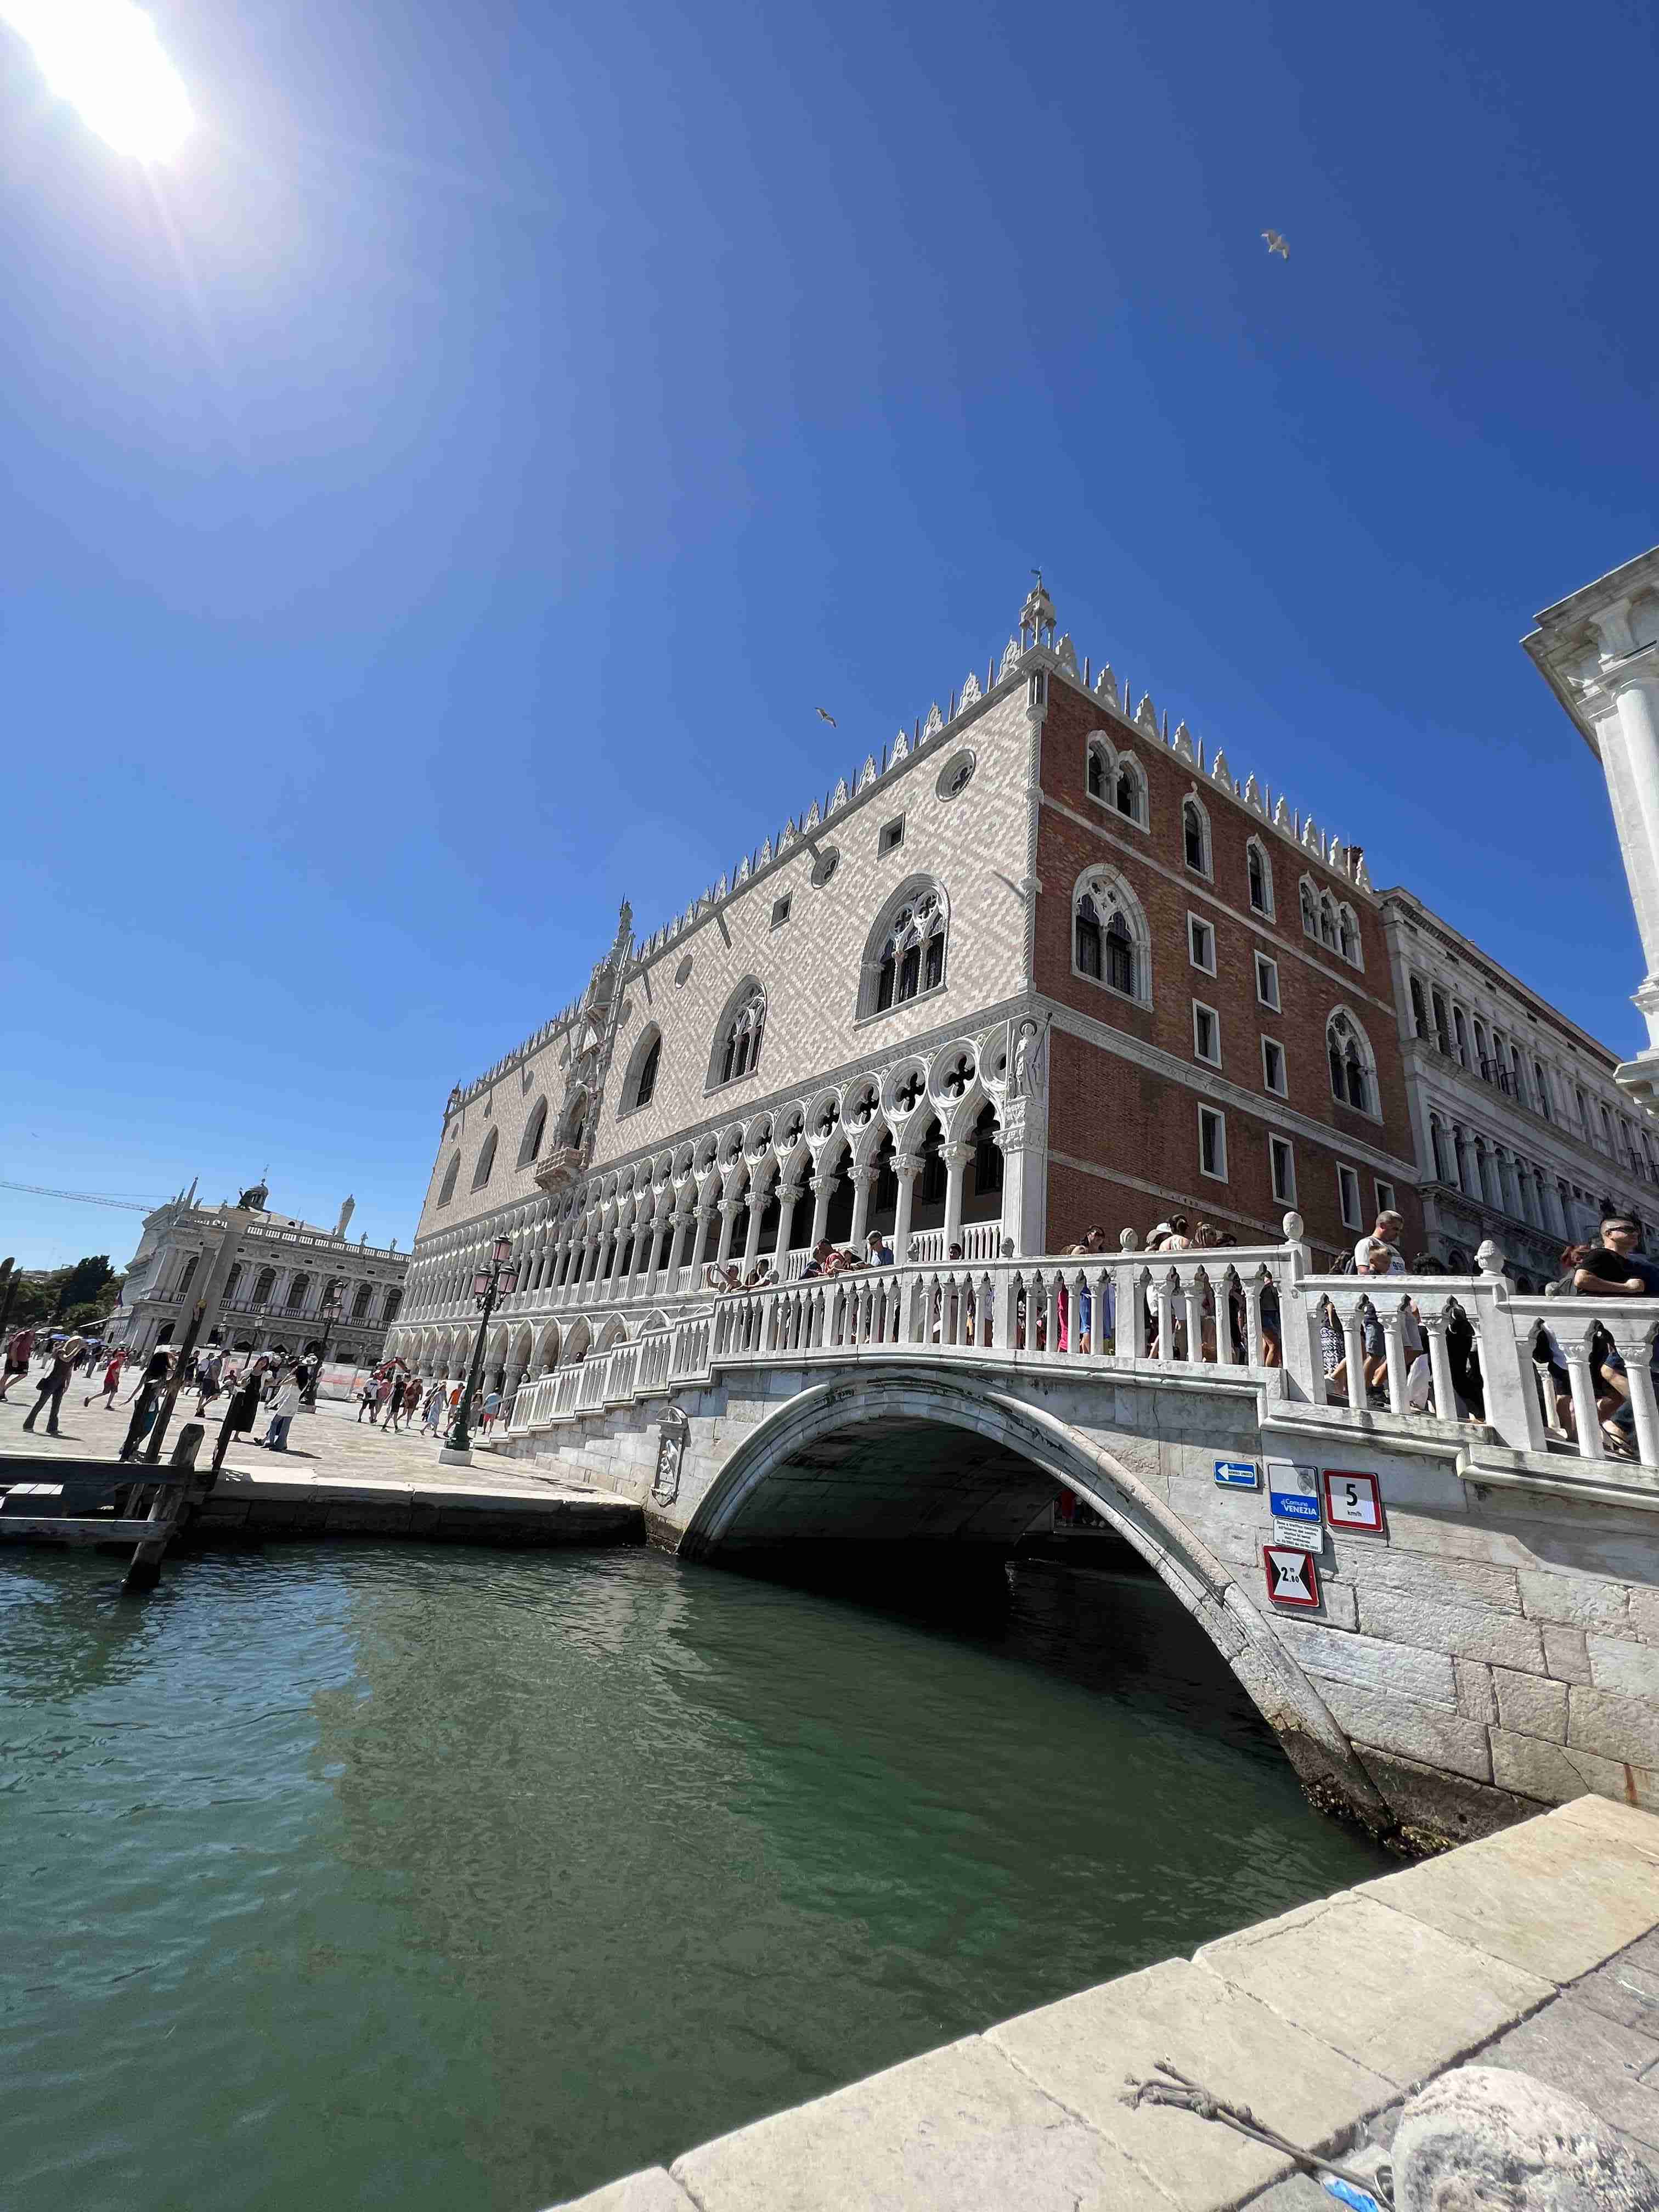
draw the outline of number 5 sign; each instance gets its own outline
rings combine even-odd
[[[1332,1528],[1358,1532],[1384,1534],[1385,1530],[1378,1479],[1374,1474],[1322,1469],[1322,1477],[1327,1521]]]

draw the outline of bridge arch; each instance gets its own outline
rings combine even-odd
[[[1012,1545],[1058,1483],[1087,1503],[1150,1565],[1208,1637],[1275,1734],[1314,1800],[1391,1829],[1394,1818],[1349,1741],[1285,1640],[1237,1577],[1158,1494],[1090,1433],[995,1385],[902,1368],[809,1387],[749,1429],[696,1506],[678,1547],[686,1556],[705,1559],[810,1535],[979,1541]]]

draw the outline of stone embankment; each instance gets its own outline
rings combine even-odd
[[[1522,2071],[1588,2104],[1649,2166],[1659,2166],[1659,1817],[1594,1797],[1582,1797],[1542,1817],[1209,1943],[1197,1952],[1090,1990],[762,2121],[580,2198],[566,2212],[1319,2212],[1334,2203],[1285,2158],[1184,2111],[1122,2101],[1125,2077],[1146,2080],[1163,2059],[1297,2143],[1330,2155],[1390,2141],[1409,2088],[1480,2054],[1481,2064]]]
[[[237,1438],[216,1482],[183,1541],[185,1547],[216,1540],[372,1537],[520,1546],[635,1545],[644,1542],[644,1516],[638,1502],[555,1475],[494,1461],[482,1450],[472,1466],[441,1466],[435,1441],[422,1433],[390,1434],[331,1407],[299,1420],[282,1455],[259,1450],[252,1437]],[[61,1436],[21,1430],[21,1407],[11,1400],[0,1411],[0,1515],[7,1486],[18,1483],[52,1486],[71,1469],[112,1462],[125,1426],[125,1416],[78,1402],[65,1404]],[[202,1458],[210,1454],[217,1425],[210,1425]],[[190,1412],[181,1398],[175,1436]]]

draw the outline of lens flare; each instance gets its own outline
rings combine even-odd
[[[163,51],[150,18],[130,0],[0,0],[0,16],[26,40],[51,90],[73,105],[87,125],[117,151],[149,163],[171,160],[195,125],[185,86]]]

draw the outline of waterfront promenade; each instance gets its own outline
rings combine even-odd
[[[234,1438],[218,1480],[195,1525],[194,1536],[376,1536],[536,1544],[632,1542],[643,1540],[639,1507],[582,1483],[511,1465],[481,1452],[472,1467],[441,1464],[437,1441],[421,1432],[390,1434],[356,1419],[355,1407],[323,1402],[314,1413],[296,1416],[286,1454],[268,1453],[248,1437]],[[0,1482],[5,1481],[7,1462],[24,1458],[48,1463],[34,1478],[51,1480],[50,1462],[114,1457],[127,1429],[126,1410],[81,1404],[84,1389],[65,1395],[59,1437],[23,1431],[22,1419],[34,1397],[15,1391],[0,1407]],[[206,1419],[202,1462],[208,1461],[225,1408],[222,1397]],[[182,1393],[168,1434],[173,1439],[193,1413],[193,1397]]]
[[[1334,2202],[1284,2157],[1186,2112],[1123,2101],[1125,2077],[1145,2080],[1163,2060],[1297,2144],[1359,2165],[1390,2142],[1402,2104],[1415,2086],[1468,2060],[1522,2072],[1581,2100],[1651,2166],[1659,2166],[1659,1817],[1587,1796],[1512,1829],[1207,1943],[1194,1954],[1085,1990],[709,2142],[569,2203],[563,2212],[1316,2212]]]

